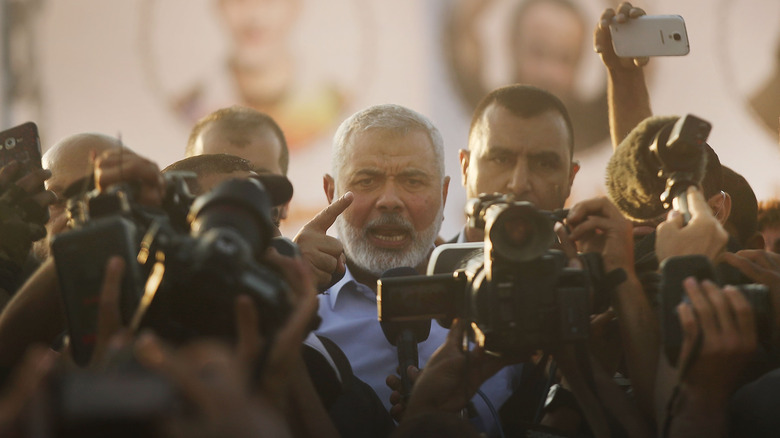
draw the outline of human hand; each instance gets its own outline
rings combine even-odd
[[[34,397],[40,390],[46,378],[51,372],[56,362],[58,354],[50,349],[40,345],[35,345],[28,349],[10,377],[0,397],[0,436],[6,437],[21,436],[27,436],[22,423],[28,408]]]
[[[108,149],[95,159],[94,168],[95,187],[101,192],[107,190],[110,186],[121,183],[137,184],[138,188],[136,195],[136,201],[143,205],[160,206],[165,194],[165,182],[158,167],[155,163],[132,152],[125,147]]]
[[[337,239],[326,234],[328,229],[334,224],[336,220],[353,202],[354,196],[351,192],[347,192],[328,206],[309,222],[303,226],[293,240],[298,245],[303,256],[312,269],[318,286],[322,289],[329,287],[334,275],[344,275],[346,268],[346,260],[342,243]]]
[[[664,424],[665,435],[671,437],[710,436],[726,436],[728,429],[728,405],[731,394],[738,384],[738,379],[754,353],[757,345],[757,338],[754,314],[749,304],[739,291],[732,287],[721,288],[709,281],[697,282],[695,278],[690,277],[682,281],[690,302],[679,303],[677,310],[684,336],[680,354],[677,389],[673,392],[671,386],[658,395],[658,424]],[[665,386],[664,381],[658,381],[659,387]],[[674,399],[668,399],[674,393]]]
[[[256,391],[263,393],[268,399],[282,406],[286,403],[291,376],[300,369],[303,364],[301,354],[302,343],[308,334],[317,311],[318,305],[317,293],[311,271],[305,261],[300,258],[283,257],[274,249],[268,249],[264,261],[277,267],[290,288],[293,309],[285,323],[275,334],[273,339],[264,339],[259,332],[259,316],[253,301],[247,296],[238,297],[236,301],[237,329],[238,336],[237,353],[240,360],[249,368],[261,372],[255,375],[253,385]],[[266,348],[265,362],[258,367],[257,362]]]
[[[385,383],[392,391],[389,399],[391,404],[390,414],[396,422],[400,422],[403,418],[404,413],[406,409],[406,404],[407,400],[402,395],[402,385],[401,378],[396,375],[388,375]],[[421,370],[414,366],[411,365],[407,367],[407,375],[413,386],[421,372]]]
[[[646,15],[645,10],[633,6],[628,2],[623,2],[618,6],[617,10],[610,8],[604,10],[594,31],[594,51],[599,54],[604,64],[610,71],[631,70],[637,70],[647,64],[649,60],[649,57],[633,58],[621,58],[616,55],[613,48],[611,32],[609,27],[612,22],[623,23],[641,16]]]
[[[479,346],[470,351],[463,351],[464,334],[467,326],[464,320],[454,320],[446,340],[431,357],[423,371],[418,375],[403,417],[407,419],[431,412],[438,411],[455,413],[465,407],[484,381],[509,364],[506,360],[489,355]]]
[[[710,281],[697,282],[694,278],[687,278],[683,284],[691,303],[682,302],[677,308],[683,333],[683,342],[680,354],[680,381],[686,385],[686,390],[695,392],[699,399],[713,402],[725,400],[736,387],[740,374],[756,350],[757,340],[755,317],[750,305],[743,295],[735,288],[728,286],[722,289]],[[699,342],[701,347],[697,351],[696,347]]]
[[[737,268],[745,275],[757,283],[767,285],[772,290],[780,293],[780,254],[775,253],[762,250],[742,250],[735,253],[724,253],[724,261]]]
[[[566,221],[571,231],[569,238],[577,243],[580,252],[593,252],[601,254],[605,272],[610,272],[621,267],[628,274],[634,272],[633,240],[631,224],[608,198],[600,197],[583,201],[576,204],[570,209]]]
[[[773,318],[771,318],[774,323],[774,333],[780,333],[780,254],[775,253],[762,250],[743,250],[736,253],[724,253],[724,261],[735,267],[754,282],[762,284],[768,287],[772,311],[774,312]],[[772,340],[778,340],[773,335]]]
[[[45,225],[48,219],[48,206],[56,201],[57,197],[52,191],[42,190],[44,180],[51,178],[51,171],[42,169],[37,169],[25,174],[21,163],[14,161],[0,168],[0,226],[0,255],[20,268],[25,262],[34,241],[44,238],[46,234]]]
[[[702,193],[694,187],[690,187],[686,194],[691,218],[687,225],[683,226],[683,218],[681,214],[675,211],[670,211],[665,222],[661,223],[656,230],[656,241],[655,248],[659,264],[669,257],[699,254],[706,255],[712,262],[716,261],[724,249],[728,239],[728,234],[712,212]]]
[[[258,436],[290,436],[289,428],[280,410],[265,398],[251,393],[249,382],[250,371],[228,346],[220,342],[205,340],[194,342],[176,350],[171,349],[151,334],[143,334],[135,344],[136,355],[140,363],[168,378],[179,390],[181,395],[194,409],[194,415],[180,416],[168,419],[164,427],[169,436],[180,437],[231,437],[238,438]]]

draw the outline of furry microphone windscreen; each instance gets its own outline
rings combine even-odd
[[[676,116],[654,116],[646,119],[636,126],[620,144],[614,152],[607,165],[606,183],[608,196],[624,215],[635,220],[647,220],[661,216],[665,211],[659,195],[665,191],[666,180],[658,176],[660,164],[649,149],[655,137],[664,127],[668,126],[666,134],[667,138],[672,125],[680,118]]]

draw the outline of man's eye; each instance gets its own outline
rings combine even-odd
[[[369,178],[363,178],[365,179],[358,180],[356,183],[357,186],[362,187],[369,187],[373,184],[374,180],[375,179]]]

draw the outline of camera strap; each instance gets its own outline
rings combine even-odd
[[[584,376],[586,383],[596,399],[601,400],[595,379],[590,355],[587,344],[583,342],[579,342],[574,345],[575,351],[575,357]],[[608,409],[600,402],[603,412],[609,428],[611,437],[629,437],[628,433],[622,425]],[[625,277],[625,272],[621,269],[617,269],[610,272],[621,271]]]
[[[622,268],[618,268],[605,273],[605,274],[601,283],[601,287],[603,287],[605,291],[607,291],[609,296],[613,296],[614,292],[617,287],[628,279],[626,271]]]

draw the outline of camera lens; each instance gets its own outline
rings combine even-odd
[[[676,41],[680,41],[681,39],[681,35],[679,33],[675,33],[674,35],[673,33],[673,39]]]
[[[533,235],[533,224],[531,224],[523,217],[513,217],[505,221],[503,225],[504,231],[504,235],[509,244],[519,247],[525,247],[530,241]]]
[[[15,138],[11,137],[10,137],[5,140],[5,146],[8,150],[12,149],[16,146],[16,142]]]

